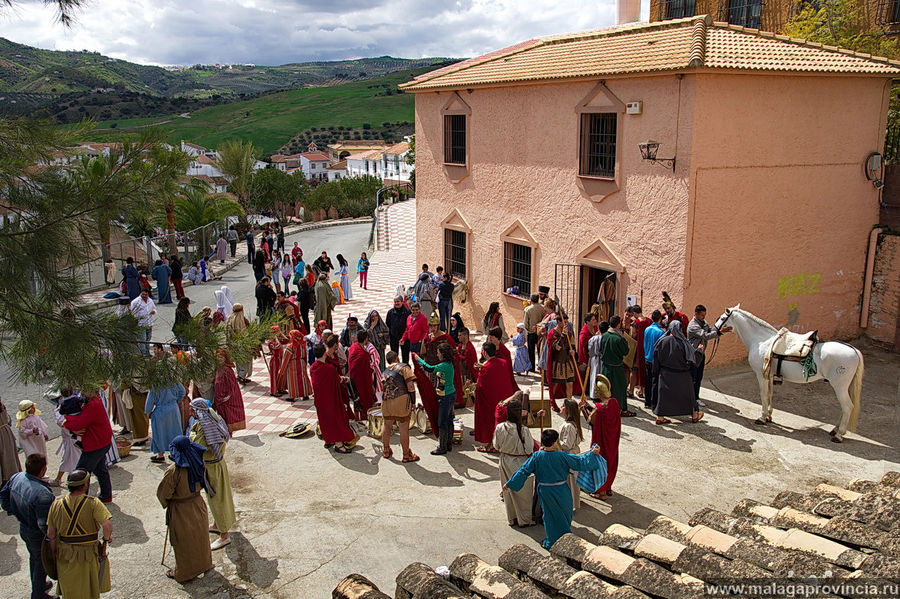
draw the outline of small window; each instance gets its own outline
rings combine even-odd
[[[759,29],[761,20],[762,0],[725,0],[724,15],[720,12],[720,19],[732,24],[753,29]]]
[[[444,162],[449,164],[466,165],[466,115],[453,114],[444,116]]]
[[[532,247],[509,242],[504,242],[504,292],[513,287],[518,287],[518,295],[522,297],[529,297],[532,289]]]
[[[617,113],[587,113],[582,115],[581,120],[580,163],[579,174],[585,176],[607,177],[611,178],[615,176],[616,159]]]
[[[660,7],[660,20],[676,19],[695,16],[696,10],[696,0],[661,0]]]
[[[467,274],[466,268],[467,264],[467,233],[451,229],[444,229],[444,266],[447,272],[453,277],[466,278]]]

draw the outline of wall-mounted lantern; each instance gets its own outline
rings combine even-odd
[[[676,160],[675,157],[669,158],[657,158],[657,154],[660,143],[649,139],[649,141],[638,143],[643,160],[670,166],[674,173]]]

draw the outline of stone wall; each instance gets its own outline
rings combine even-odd
[[[877,342],[888,346],[897,351],[900,346],[900,232],[892,231],[884,231],[878,238],[872,286],[872,293],[869,311],[869,325],[866,332],[869,337]]]

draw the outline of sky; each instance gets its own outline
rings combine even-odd
[[[248,63],[272,65],[315,60],[334,60],[387,55],[406,58],[475,56],[535,37],[612,26],[615,20],[615,1],[525,0],[87,0],[85,6],[76,11],[74,24],[68,29],[56,22],[54,10],[37,0],[15,0],[12,9],[0,1],[0,37],[46,49],[95,51],[107,56],[144,64],[177,65],[228,63]],[[646,13],[650,2],[644,1]]]

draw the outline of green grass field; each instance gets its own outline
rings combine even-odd
[[[110,129],[111,122],[100,122],[88,137],[92,141],[110,141],[119,140],[142,127],[158,126],[170,133],[167,140],[175,146],[182,139],[211,148],[226,140],[235,139],[250,140],[264,153],[274,152],[297,132],[314,127],[320,128],[332,126],[359,127],[366,123],[377,126],[384,122],[414,121],[414,97],[408,94],[376,95],[385,91],[384,83],[392,88],[429,69],[419,69],[395,73],[387,76],[332,86],[307,88],[276,93],[249,100],[200,109],[187,118],[176,115],[115,121],[116,127]]]

